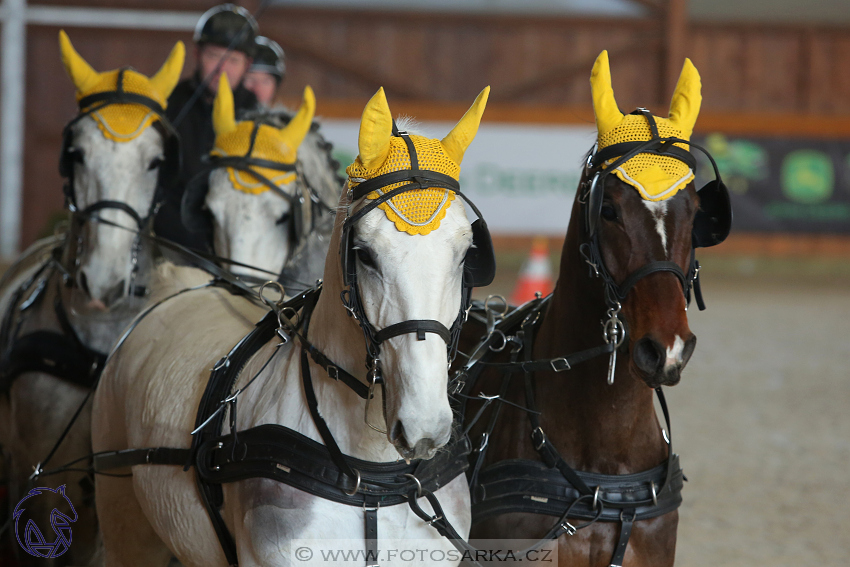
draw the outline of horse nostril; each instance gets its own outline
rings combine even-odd
[[[661,371],[665,362],[665,352],[659,343],[653,339],[648,337],[644,337],[635,343],[634,356],[634,362],[639,369],[649,375],[654,375]]]
[[[404,428],[400,420],[397,420],[393,426],[390,431],[390,440],[392,443],[396,443],[404,437]],[[406,442],[402,443],[406,445]]]

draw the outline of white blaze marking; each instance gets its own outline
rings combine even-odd
[[[683,360],[684,341],[676,334],[673,346],[666,349],[666,355],[665,368],[681,364]]]
[[[667,210],[667,201],[661,201],[655,202],[643,200],[643,203],[649,210],[655,221],[657,231],[661,239],[662,246],[665,252],[665,257],[667,254],[667,238],[665,224],[665,218]]]

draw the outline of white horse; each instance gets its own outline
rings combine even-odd
[[[473,231],[461,201],[443,189],[417,189],[372,209],[350,227],[347,240],[341,243],[344,213],[374,206],[377,192],[350,202],[348,192],[342,198],[325,266],[324,287],[312,313],[307,339],[340,369],[348,370],[366,388],[364,333],[339,300],[345,286],[338,250],[351,252],[347,283],[356,271],[360,314],[379,330],[403,321],[430,319],[433,326],[451,327],[460,316],[465,257],[473,242]],[[94,401],[93,449],[102,451],[157,447],[189,448],[197,409],[213,365],[251,330],[266,310],[222,290],[211,288],[188,293],[164,303],[145,317],[108,361]],[[364,401],[311,360],[307,363],[318,406],[343,454],[374,463],[430,457],[449,441],[454,421],[447,394],[446,342],[424,331],[419,337],[403,334],[384,340],[379,360],[385,384],[369,407],[364,424]],[[165,565],[172,553],[186,566],[228,565],[197,488],[195,472],[177,466],[133,465],[131,478],[96,476],[96,498],[108,566]],[[223,519],[234,538],[239,565],[297,565],[290,542],[295,538],[353,540],[361,550],[364,537],[364,509],[319,498],[273,480],[256,478],[223,485]],[[302,380],[301,351],[290,342],[275,353],[277,339],[262,346],[244,367],[233,389],[242,389],[255,374],[258,378],[241,393],[235,426],[241,431],[263,424],[279,424],[322,443],[323,438],[310,414]],[[410,156],[405,140],[392,134],[392,118],[382,89],[377,92],[364,110],[359,139],[359,157],[348,169],[351,186],[390,172],[409,168]],[[422,167],[457,179],[464,151],[474,137],[489,93],[486,88],[457,126],[441,141],[410,134]],[[430,547],[447,553],[453,546],[403,504],[378,509],[379,539],[430,539]],[[447,517],[464,537],[470,525],[469,499],[464,475],[457,476],[437,491]]]
[[[68,336],[56,314],[55,301],[60,300],[67,322],[83,346],[92,351],[107,353],[120,331],[141,308],[134,291],[141,288],[152,257],[137,235],[153,208],[160,166],[169,159],[164,136],[154,127],[161,115],[148,105],[118,101],[100,107],[101,102],[87,103],[86,97],[115,93],[119,82],[126,91],[146,97],[152,106],[163,105],[179,79],[184,61],[184,44],[177,44],[160,70],[150,78],[129,69],[98,73],[74,50],[65,32],[59,32],[62,59],[84,107],[66,131],[63,154],[65,173],[69,177],[68,196],[75,213],[65,237],[56,237],[35,243],[0,281],[0,316],[4,316],[2,384],[0,399],[0,438],[10,477],[10,497],[12,508],[27,490],[34,465],[44,459],[89,390],[85,382],[91,375],[86,367],[76,381],[58,378],[51,372],[28,371],[12,377],[10,350],[14,339],[39,331],[54,331],[48,342],[41,342],[46,364],[68,362],[50,357],[60,355],[56,337]],[[85,502],[80,473],[67,473],[38,480],[41,486],[66,484],[66,494],[81,516],[73,525],[73,547],[58,561],[79,564],[87,560],[97,533],[93,504]],[[85,411],[47,467],[58,465],[90,453],[89,412]],[[30,500],[27,513],[39,511],[41,499]],[[22,556],[43,566],[45,559]],[[95,210],[96,204],[114,204]],[[84,351],[71,341],[76,353]]]
[[[328,154],[329,145],[318,132],[312,130],[315,101],[311,88],[306,87],[301,108],[284,123],[277,116],[254,113],[239,123],[235,119],[233,97],[228,83],[223,75],[214,104],[213,123],[217,138],[210,157],[212,170],[203,172],[187,189],[183,205],[183,221],[190,229],[212,233],[212,249],[218,256],[261,269],[257,270],[234,264],[233,272],[269,280],[288,268],[284,278],[285,285],[295,280],[304,284],[300,288],[311,286],[321,274],[334,216],[329,214],[338,199],[342,184],[336,172],[335,164]],[[233,159],[242,162],[234,167]]]

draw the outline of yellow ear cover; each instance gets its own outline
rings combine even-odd
[[[620,111],[614,97],[609,62],[607,51],[602,51],[595,62],[591,74],[590,82],[594,111],[599,135],[603,135],[617,125],[623,119],[623,115]]]
[[[309,85],[304,88],[302,103],[297,113],[285,127],[281,129],[280,134],[281,139],[285,141],[293,151],[298,148],[310,130],[315,112],[316,104],[314,93]]]
[[[304,92],[304,98],[300,109],[285,127],[279,129],[267,124],[260,124],[257,129],[257,134],[249,156],[282,164],[294,164],[297,159],[297,150],[310,130],[315,110],[315,98],[309,85]],[[233,117],[233,97],[226,79],[223,74],[214,106],[214,124],[217,135],[211,155],[224,156],[245,156],[249,149],[251,136],[255,126],[254,121],[241,121],[237,123]],[[235,189],[250,194],[261,194],[271,189],[250,172],[227,168],[228,174]],[[296,178],[296,173],[291,171],[282,171],[267,167],[250,166],[250,169],[265,177],[278,186],[292,183]]]
[[[697,70],[690,60],[686,58],[672,98],[669,113],[669,121],[682,130],[682,138],[689,139],[693,131],[701,105],[701,80]]]
[[[622,115],[617,107],[613,92],[607,54],[603,52],[596,61],[591,76],[591,87],[598,132],[598,150],[618,143],[650,140],[652,135],[648,120],[642,115]],[[613,173],[624,182],[636,188],[643,199],[651,201],[665,200],[673,196],[694,179],[694,173],[686,163],[672,157],[641,153],[631,158],[616,168]],[[701,100],[699,75],[691,62],[686,60],[671,103],[669,118],[654,117],[660,137],[673,137],[689,140],[698,114]],[[675,143],[679,148],[689,149],[685,143]],[[613,163],[613,159],[606,162],[603,167]]]
[[[349,187],[354,188],[360,183],[387,173],[410,169],[411,163],[409,151],[403,138],[392,136],[392,118],[382,89],[367,105],[360,131],[360,155],[346,170],[349,177]],[[488,86],[481,92],[463,118],[443,140],[429,138],[416,134],[408,134],[415,148],[420,169],[441,173],[458,180],[460,173],[460,162],[469,144],[476,134],[489,92]],[[412,235],[426,235],[438,228],[455,196],[453,192],[440,188],[428,188],[407,191],[378,206],[399,231]],[[383,194],[408,183],[399,182],[370,193],[367,199],[377,199]],[[363,160],[364,148],[370,159]]]
[[[233,131],[236,129],[234,100],[233,95],[226,73],[221,73],[218,88],[213,106],[213,126],[217,139],[221,136]]]
[[[152,88],[159,92],[162,97],[167,100],[179,81],[185,61],[185,47],[182,41],[178,41],[170,53],[168,57],[160,69],[150,80]]]
[[[382,86],[366,105],[362,114],[358,142],[359,155],[358,159],[365,169],[370,170],[376,169],[386,160],[389,149],[390,139],[392,135],[392,116]]]
[[[471,106],[458,123],[446,137],[441,142],[446,152],[457,164],[461,163],[466,150],[474,138],[477,133],[480,123],[490,92],[490,87],[486,86],[481,92]]]
[[[110,104],[91,113],[91,117],[95,120],[105,138],[117,142],[127,142],[139,137],[159,116],[142,104],[128,103],[126,104]],[[126,92],[142,95],[158,103],[164,109],[167,105],[167,97],[173,89],[182,69],[184,54],[184,46],[178,41],[161,70],[152,79],[130,68],[124,69],[121,88]],[[118,87],[119,69],[99,73],[95,71],[74,49],[65,31],[60,31],[59,36],[60,50],[63,63],[76,89],[77,102],[90,95],[116,91]]]

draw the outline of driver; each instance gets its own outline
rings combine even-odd
[[[203,167],[202,158],[212,150],[215,138],[212,120],[213,103],[221,74],[225,73],[232,89],[237,113],[257,108],[257,98],[240,84],[252,63],[258,26],[252,15],[244,8],[230,4],[223,4],[206,11],[198,22],[194,32],[196,71],[191,77],[180,82],[169,97],[166,115],[180,135],[182,162],[179,178],[165,181],[165,199],[155,221],[155,230],[158,235],[184,245],[201,250],[207,249],[207,235],[186,231],[180,219],[180,205],[185,187]]]

